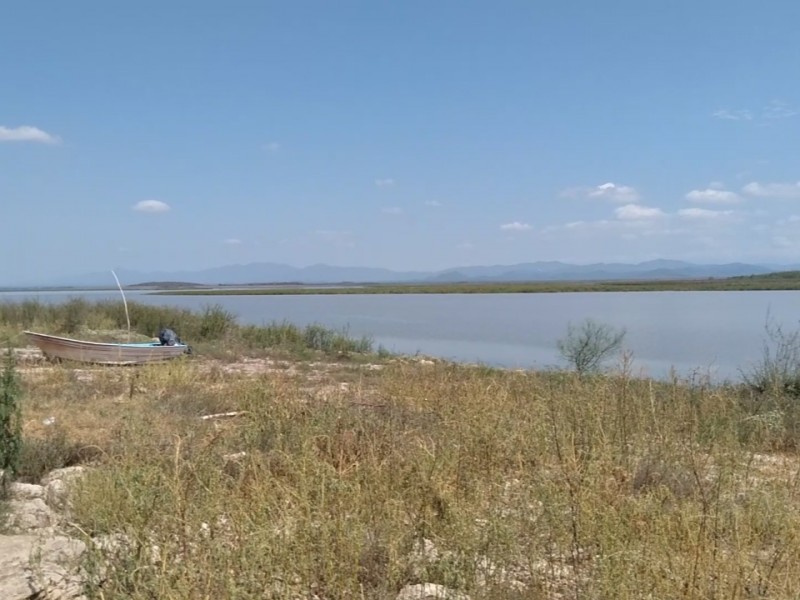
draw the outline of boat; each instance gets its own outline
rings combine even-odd
[[[62,360],[107,365],[137,365],[174,359],[191,352],[190,347],[184,343],[173,345],[163,345],[159,342],[131,343],[107,343],[86,341],[28,331],[23,331],[29,340],[40,349],[47,358],[56,361]]]

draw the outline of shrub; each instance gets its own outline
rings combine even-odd
[[[22,425],[20,400],[21,392],[17,378],[13,355],[9,347],[7,351],[5,365],[0,380],[0,473],[0,496],[4,493],[7,484],[16,474],[18,470],[22,443]]]
[[[220,339],[231,329],[236,325],[236,319],[234,315],[219,305],[205,306],[200,317],[200,322],[198,336],[201,339]]]
[[[595,372],[599,370],[603,362],[621,349],[625,334],[625,329],[616,329],[607,324],[599,323],[591,319],[587,319],[579,325],[568,324],[567,336],[557,342],[557,346],[563,358],[580,374]]]
[[[305,346],[310,349],[330,353],[336,352],[343,353],[353,352],[362,353],[366,353],[372,351],[372,340],[366,336],[359,339],[350,338],[348,330],[338,331],[330,329],[318,324],[309,324],[305,329],[303,334]]]
[[[788,395],[794,397],[800,397],[800,330],[785,332],[781,326],[773,322],[768,315],[765,327],[767,337],[760,360],[747,372],[742,372],[743,381],[750,388],[760,393],[768,392]]]
[[[94,447],[86,447],[69,440],[63,430],[57,428],[41,438],[26,438],[20,446],[19,461],[17,476],[19,480],[31,483],[38,483],[42,477],[53,470],[89,462],[100,454],[100,450]]]
[[[85,324],[90,309],[89,304],[86,300],[78,298],[68,300],[64,305],[62,312],[63,316],[62,325],[62,330],[66,333],[72,334],[77,333],[81,326]]]

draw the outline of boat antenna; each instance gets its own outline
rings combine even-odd
[[[126,316],[128,331],[128,343],[130,343],[131,335],[131,329],[129,313],[127,303],[124,292],[121,285],[119,280],[114,270],[112,268],[111,272],[117,284],[119,290],[122,296]]]

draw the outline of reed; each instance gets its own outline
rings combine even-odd
[[[287,323],[274,322],[259,326],[239,325],[234,314],[218,305],[207,305],[199,312],[168,306],[153,306],[135,302],[100,301],[92,302],[78,297],[59,304],[51,304],[33,300],[16,303],[0,303],[0,336],[8,338],[14,343],[22,344],[21,331],[28,329],[59,335],[77,336],[96,341],[117,341],[130,328],[137,339],[155,338],[163,327],[168,327],[178,332],[182,339],[192,345],[194,349],[221,356],[236,352],[272,351],[279,350],[292,354],[314,351],[338,354],[362,354],[372,352],[372,342],[368,337],[352,338],[346,330],[338,331],[314,324],[303,327]]]

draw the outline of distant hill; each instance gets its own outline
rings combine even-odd
[[[571,281],[656,280],[717,278],[759,275],[799,268],[795,266],[769,266],[741,263],[711,264],[698,264],[673,260],[654,260],[634,264],[622,263],[598,263],[582,265],[553,261],[528,262],[509,265],[463,266],[437,271],[394,271],[389,269],[360,267],[341,267],[322,264],[300,267],[268,262],[232,265],[195,271],[135,271],[117,268],[116,272],[124,286],[156,287],[162,285],[188,287],[195,285],[228,285],[293,283],[302,284],[373,283],[427,283]],[[110,272],[84,274],[59,281],[36,282],[38,286],[115,287]]]
[[[770,269],[766,267],[741,263],[733,263],[717,265],[700,265],[680,261],[656,260],[636,264],[614,263],[598,263],[586,265],[579,265],[557,262],[541,262],[502,266],[460,267],[443,271],[430,277],[430,281],[445,282],[468,281],[485,282],[524,281],[580,281],[637,280],[715,278],[771,273]]]
[[[143,272],[117,268],[116,273],[124,285],[166,282],[181,282],[210,285],[219,284],[227,285],[261,283],[283,283],[287,282],[312,283],[367,282],[386,283],[424,280],[431,273],[421,272],[398,272],[387,269],[360,267],[338,267],[320,264],[300,268],[278,263],[252,263],[232,265],[195,271],[159,271]],[[64,285],[107,285],[109,280],[113,281],[109,272],[83,274],[60,283]]]

